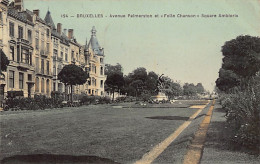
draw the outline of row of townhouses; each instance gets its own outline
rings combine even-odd
[[[65,95],[70,93],[70,86],[66,86],[57,79],[57,76],[64,66],[70,64],[74,64],[80,66],[84,70],[89,72],[90,77],[85,85],[75,86],[72,91],[76,94],[86,93],[84,94],[103,96],[104,94],[104,84],[106,77],[104,74],[105,67],[104,60],[104,49],[100,47],[96,35],[96,31],[95,27],[92,27],[90,40],[83,45],[79,44],[73,34],[73,29],[62,29],[62,24],[58,22],[57,27],[54,23],[50,11],[47,12],[45,18],[41,19],[39,15],[40,11],[38,10],[28,11],[30,10],[24,10],[22,0],[16,0],[10,3],[8,0],[2,0],[0,3],[0,47],[9,60],[10,62],[8,67],[0,81],[0,98],[6,97],[10,91],[18,91],[23,92],[24,97],[34,97],[34,95],[45,95],[50,97],[52,91],[59,91]]]

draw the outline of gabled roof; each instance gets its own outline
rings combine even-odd
[[[44,21],[51,26],[51,27],[54,31],[56,28],[52,18],[51,15],[50,11],[49,10],[46,14]]]
[[[95,54],[98,55],[102,56],[104,55],[104,51],[103,51],[104,49],[99,45],[96,35],[96,30],[94,26],[93,26],[91,31],[92,33],[90,40],[88,44],[88,48],[92,49]]]

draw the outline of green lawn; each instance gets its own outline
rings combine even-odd
[[[38,155],[36,154],[52,155],[51,158],[56,159],[55,154],[61,162],[65,160],[70,161],[75,158],[73,163],[91,163],[91,160],[98,161],[96,158],[102,158],[100,163],[109,163],[110,160],[115,162],[124,163],[131,163],[139,159],[154,146],[162,141],[178,128],[184,122],[186,118],[191,116],[197,109],[171,107],[159,108],[117,108],[111,105],[92,105],[76,108],[67,108],[51,110],[37,111],[7,112],[2,112],[0,116],[1,128],[1,159],[8,157],[19,158],[14,155]],[[48,158],[38,156],[36,159]],[[68,155],[72,156],[70,159]]]

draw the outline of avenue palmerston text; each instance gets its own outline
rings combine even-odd
[[[61,14],[61,17],[64,18],[74,17],[75,18],[233,18],[240,17],[236,14],[107,14],[109,15],[101,14],[77,14],[73,15],[65,14]]]

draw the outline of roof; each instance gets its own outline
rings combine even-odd
[[[44,21],[52,27],[52,29],[56,29],[56,28],[51,16],[50,11],[47,11]]]
[[[88,48],[92,49],[95,54],[98,55],[103,56],[104,54],[104,49],[99,45],[96,35],[96,31],[95,26],[93,26],[91,31],[92,33],[90,40],[88,44]]]
[[[8,11],[8,16],[14,17],[16,19],[21,21],[25,23],[27,23],[33,26],[35,24],[33,24],[31,15],[26,12],[27,11],[22,12],[18,12],[16,9],[11,6],[9,6]]]

